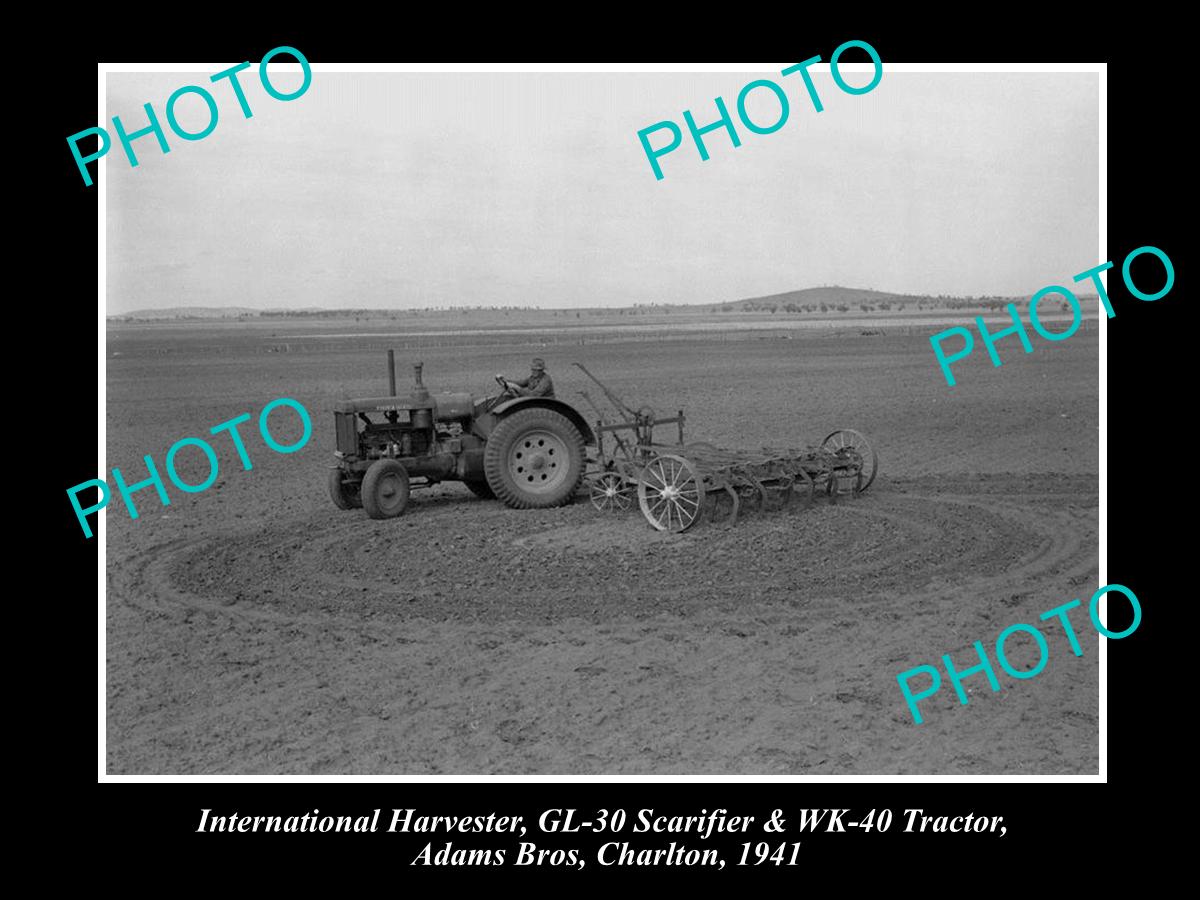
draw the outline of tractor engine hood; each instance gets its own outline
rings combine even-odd
[[[474,402],[470,393],[463,392],[443,392],[435,394],[430,394],[428,398],[395,396],[340,401],[334,406],[337,413],[379,413],[395,411],[433,410],[437,421],[454,421],[472,418],[474,411]]]
[[[443,392],[432,395],[436,420],[444,422],[471,419],[474,413],[474,402],[470,393],[464,392]]]

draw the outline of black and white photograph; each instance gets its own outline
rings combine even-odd
[[[1171,261],[1142,246],[1106,245],[1104,66],[892,65],[853,45],[831,70],[832,44],[809,65],[338,65],[284,54],[215,79],[227,67],[118,64],[101,70],[100,136],[76,144],[100,205],[100,464],[71,498],[82,538],[99,546],[103,597],[102,776],[956,776],[1102,776],[1102,648],[1136,599],[1103,588],[1104,356],[1109,286],[1158,292]],[[1115,610],[1105,637],[1095,606]]]

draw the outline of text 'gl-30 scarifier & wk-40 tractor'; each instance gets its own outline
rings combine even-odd
[[[422,363],[415,364],[415,384],[409,397],[397,396],[393,350],[388,352],[389,396],[339,402],[335,407],[337,464],[329,473],[329,491],[334,503],[341,509],[364,508],[372,519],[399,517],[407,505],[411,486],[430,486],[443,481],[462,481],[475,495],[498,498],[511,507],[521,509],[560,506],[570,501],[580,484],[586,464],[585,445],[596,442],[591,429],[581,414],[564,401],[548,397],[514,397],[507,391],[499,396],[477,399],[462,391],[431,394],[422,381]]]

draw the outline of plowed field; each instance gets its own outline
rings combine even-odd
[[[405,516],[381,523],[334,507],[324,492],[333,441],[331,405],[342,396],[376,396],[386,389],[383,354],[292,343],[287,353],[267,352],[279,343],[235,330],[178,327],[110,329],[108,362],[108,462],[136,475],[143,453],[161,462],[170,443],[287,395],[314,414],[314,438],[298,454],[279,456],[244,428],[254,469],[243,471],[230,444],[216,440],[222,471],[214,488],[161,506],[151,490],[140,492],[142,518],[132,522],[116,498],[107,516],[107,748],[110,773],[692,773],[696,774],[1093,773],[1098,769],[1097,638],[1080,617],[1084,656],[1073,656],[1060,629],[1046,625],[1051,660],[1042,674],[992,692],[980,675],[966,681],[972,702],[961,707],[950,686],[922,705],[926,724],[913,725],[895,674],[949,653],[961,668],[973,664],[970,645],[1075,597],[1087,599],[1097,586],[1098,356],[1095,330],[1027,355],[1010,349],[1000,370],[983,358],[955,368],[959,386],[946,386],[923,334],[832,332],[726,341],[711,336],[574,346],[441,347],[400,353],[403,363],[422,358],[430,388],[489,392],[493,372],[521,374],[533,352],[546,357],[560,397],[573,401],[588,384],[568,363],[579,359],[631,401],[688,413],[688,437],[730,447],[814,443],[839,426],[860,429],[872,439],[880,456],[880,477],[861,498],[744,516],[734,528],[701,525],[682,536],[655,533],[637,511],[601,515],[584,500],[553,511],[513,511],[452,484],[417,492]],[[1032,649],[1012,641],[1013,664],[1032,663]]]

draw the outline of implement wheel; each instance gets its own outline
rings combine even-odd
[[[361,489],[362,503],[369,517],[375,519],[384,519],[396,517],[403,513],[408,503],[410,490],[409,479],[407,472],[401,463],[393,459],[378,459],[369,467],[363,480]]]
[[[663,454],[650,460],[642,471],[638,485],[639,504],[646,519],[658,530],[677,533],[687,530],[699,519],[705,496],[703,480],[692,464],[682,457],[671,454]]]
[[[593,507],[599,511],[623,511],[629,509],[632,504],[632,489],[617,472],[606,472],[592,479],[589,486],[590,499]]]
[[[877,455],[866,438],[859,432],[848,429],[842,429],[834,432],[827,436],[821,444],[821,448],[851,461],[856,457],[861,460],[861,476],[857,472],[839,477],[836,473],[831,473],[831,477],[836,485],[836,493],[845,494],[865,492],[875,478],[878,466]],[[843,488],[842,481],[847,482]],[[847,468],[854,467],[848,464]]]

